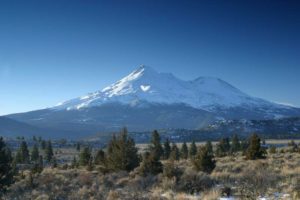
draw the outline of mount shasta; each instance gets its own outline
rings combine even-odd
[[[159,73],[150,67],[142,66],[115,83],[99,91],[66,101],[50,108],[5,116],[13,120],[39,128],[58,133],[61,132],[81,135],[94,133],[104,131],[115,131],[125,126],[134,131],[145,131],[155,129],[199,129],[219,120],[232,120],[236,119],[255,120],[275,119],[289,117],[300,116],[300,109],[294,107],[278,104],[259,98],[253,97],[243,92],[221,79],[209,77],[200,77],[194,80],[189,81],[185,81],[178,78],[169,73]]]

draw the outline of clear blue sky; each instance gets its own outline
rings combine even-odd
[[[67,0],[11,1],[0,0],[0,115],[44,108],[80,95],[100,89],[126,75],[141,64],[146,64],[162,72],[170,72],[183,79],[193,79],[199,76],[215,76],[225,80],[249,94],[273,101],[290,103],[300,107],[300,1],[279,0],[235,1],[143,0],[98,1],[88,0]]]

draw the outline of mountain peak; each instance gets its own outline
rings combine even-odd
[[[226,82],[218,78],[210,77],[200,77],[191,81],[185,81],[178,78],[169,73],[161,73],[149,66],[141,65],[141,66],[120,80],[99,91],[65,102],[54,108],[57,109],[78,109],[95,106],[99,106],[106,103],[118,103],[130,105],[136,105],[137,102],[143,102],[163,104],[184,104],[195,108],[209,111],[213,109],[221,108],[229,108],[244,105],[248,105],[250,106],[266,104],[273,106],[272,104],[257,98],[248,95]]]
[[[141,78],[142,77],[148,76],[149,77],[154,77],[158,75],[159,73],[151,67],[149,66],[144,65],[140,65],[140,67],[135,70],[128,75],[123,78],[115,83],[116,84],[120,83],[121,82],[125,83],[123,82],[133,81]]]
[[[153,68],[152,67],[147,65],[141,64],[137,70],[135,71],[144,71],[151,72],[149,71],[153,72],[157,72],[156,73],[158,72]]]
[[[152,67],[148,66],[142,64],[142,66],[141,64],[138,68],[128,75],[128,76],[133,75],[137,76],[136,75],[152,74],[158,74],[158,72],[154,69]]]

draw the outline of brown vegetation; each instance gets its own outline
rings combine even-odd
[[[258,195],[269,196],[274,196],[275,191],[289,196],[289,199],[299,199],[300,175],[300,153],[281,153],[269,154],[265,160],[245,160],[245,157],[240,154],[218,158],[216,158],[216,167],[211,174],[195,171],[190,160],[170,161],[164,161],[164,172],[158,175],[140,176],[138,168],[131,172],[121,171],[107,174],[103,174],[98,171],[88,171],[84,168],[80,169],[59,169],[45,168],[41,174],[30,174],[28,171],[24,172],[24,177],[11,186],[9,192],[5,195],[4,199],[195,199],[195,194],[198,199],[218,199],[221,195],[225,195],[226,187],[230,189],[230,193],[239,199],[256,199]]]
[[[170,152],[166,154],[165,148],[168,144],[162,146],[158,133],[154,131],[152,143],[141,152],[137,149],[133,140],[126,136],[126,130],[110,142],[107,149],[94,151],[84,146],[79,153],[79,159],[68,162],[54,164],[50,161],[44,166],[42,160],[32,162],[31,166],[37,166],[30,169],[30,164],[18,164],[14,178],[15,183],[11,185],[7,184],[7,192],[0,194],[1,199],[23,199],[55,199],[59,200],[70,199],[113,199],[155,199],[170,200],[174,199],[183,200],[194,199],[215,200],[221,197],[233,197],[237,199],[256,199],[261,196],[270,199],[289,199],[293,200],[300,199],[300,158],[299,145],[292,141],[289,146],[275,149],[267,149],[262,145],[258,136],[254,135],[247,141],[240,142],[236,136],[233,140],[223,139],[216,145],[208,142],[204,145],[198,146],[193,142],[190,146],[182,144],[180,152],[175,143],[169,148]],[[59,157],[59,153],[54,156]],[[18,151],[23,153],[22,149]]]

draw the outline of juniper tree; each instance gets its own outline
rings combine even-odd
[[[20,163],[22,163],[22,158],[21,153],[19,148],[16,153],[14,158],[14,162],[15,164]]]
[[[248,148],[249,144],[249,141],[245,139],[243,139],[242,141],[241,139],[240,146],[240,147],[243,152],[244,154]]]
[[[211,141],[207,141],[205,145],[205,147],[206,147],[209,154],[213,155],[213,147]]]
[[[106,156],[104,151],[101,149],[99,150],[98,150],[94,159],[94,163],[97,165],[105,165],[106,160]]]
[[[180,152],[180,157],[183,159],[187,159],[188,157],[188,152],[189,154],[188,149],[186,142],[185,141],[182,145]]]
[[[78,141],[76,145],[76,149],[79,153],[80,151],[80,143]]]
[[[41,173],[43,170],[43,157],[40,155],[38,159],[38,162],[34,163],[33,167],[31,171],[33,173]]]
[[[249,139],[249,146],[246,152],[246,159],[251,160],[259,159],[264,158],[265,158],[265,151],[261,146],[261,141],[257,134],[253,134]]]
[[[38,148],[36,144],[34,144],[34,145],[31,152],[31,161],[38,161],[39,157],[39,152]]]
[[[161,173],[163,170],[163,166],[159,159],[155,153],[156,152],[145,152],[143,156],[142,162],[140,166],[139,171],[141,174],[145,176],[149,174],[155,175]]]
[[[114,171],[118,171],[123,170],[130,171],[137,167],[139,164],[139,158],[137,153],[138,151],[136,147],[135,148],[135,143],[133,139],[132,138],[128,136],[128,133],[126,128],[124,128],[118,136],[113,136],[112,140],[110,141],[108,145],[107,156],[107,164],[108,170]]]
[[[79,165],[75,156],[74,155],[71,165],[72,168],[78,168]]]
[[[173,142],[171,150],[170,157],[169,159],[175,161],[175,160],[179,160],[180,156],[180,153],[178,148],[176,144],[174,143]]]
[[[152,135],[152,138],[150,146],[150,152],[147,152],[143,155],[142,162],[139,169],[140,173],[143,175],[151,174],[155,175],[162,172],[163,168],[163,166],[161,162],[160,163],[160,159],[163,155],[163,149],[160,142],[160,138],[159,133],[155,130]]]
[[[179,179],[181,176],[183,172],[179,167],[175,165],[174,161],[170,160],[171,161],[167,161],[164,163],[163,170],[163,176],[169,178],[174,178]]]
[[[164,143],[164,159],[169,159],[170,154],[171,152],[171,148],[169,139],[166,139]]]
[[[45,154],[45,158],[49,163],[52,159],[54,154],[53,151],[51,140],[48,140],[47,144],[46,142]]]
[[[8,186],[13,183],[13,173],[14,171],[12,165],[12,159],[11,152],[7,146],[6,145],[2,137],[0,137],[0,195],[1,197],[1,193],[5,192]]]
[[[197,147],[194,140],[193,142],[192,140],[192,142],[189,149],[190,149],[189,151],[189,155],[191,159],[192,158],[197,154]]]
[[[47,145],[46,141],[44,140],[41,141],[41,146],[42,150],[45,150]]]
[[[207,173],[211,173],[215,167],[216,166],[214,158],[212,154],[210,153],[209,153],[208,149],[204,146],[205,147],[200,147],[196,155],[193,159],[192,162],[197,171],[202,171]]]
[[[29,152],[27,145],[27,143],[23,140],[20,145],[20,146],[16,155],[16,162],[19,163],[25,164],[29,163],[30,159]]]
[[[42,172],[44,166],[43,161],[43,156],[41,155],[40,154],[38,162],[39,166],[39,168]]]
[[[84,147],[80,153],[79,158],[79,164],[82,166],[87,166],[91,159],[91,152],[89,147]]]
[[[229,153],[230,149],[230,145],[229,138],[222,138],[217,145],[216,155],[222,157],[222,156],[226,156]]]
[[[161,144],[159,132],[158,134],[157,130],[154,130],[152,134],[151,144],[150,145],[150,149],[152,156],[156,156],[159,160],[162,157],[163,153],[163,149]]]
[[[231,147],[231,151],[232,153],[237,152],[241,150],[241,144],[237,135],[235,134],[232,138]]]

